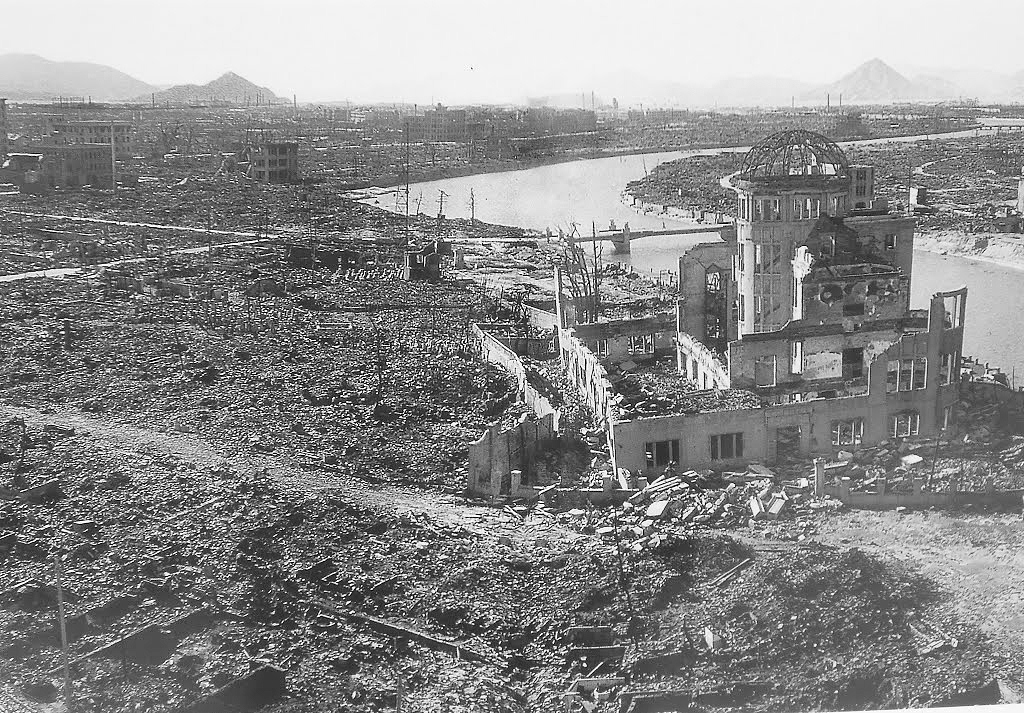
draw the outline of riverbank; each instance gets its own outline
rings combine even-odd
[[[943,255],[993,264],[1001,267],[1024,270],[1024,234],[988,233],[967,233],[946,230],[919,232],[915,237],[914,245],[915,249]]]
[[[749,145],[732,142],[682,146],[659,146],[638,148],[581,150],[505,162],[485,161],[478,164],[454,166],[427,171],[411,171],[409,178],[410,185],[434,181],[480,175],[503,173],[574,162],[619,157],[669,153],[682,153],[699,155],[703,152],[733,152],[749,150]],[[915,134],[871,137],[838,142],[840,146],[896,141],[909,141],[928,138],[953,138],[976,130],[972,129],[925,135]],[[339,190],[361,190],[373,187],[390,188],[405,185],[405,179],[400,173],[367,181],[345,182],[339,186]]]

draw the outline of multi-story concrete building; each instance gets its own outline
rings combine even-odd
[[[932,434],[951,426],[957,397],[967,289],[935,294],[927,309],[910,310],[914,218],[891,213],[875,198],[872,167],[849,166],[842,150],[823,136],[800,130],[776,133],[752,148],[730,182],[737,195],[736,238],[694,246],[680,260],[680,289],[675,340],[677,384],[664,393],[651,393],[638,408],[616,386],[628,374],[639,375],[658,354],[629,353],[627,367],[601,344],[611,336],[653,331],[649,325],[560,323],[560,347],[568,375],[606,423],[615,466],[636,472],[661,468],[671,461],[688,468],[732,468],[751,461],[769,462],[787,455],[829,454],[883,441]]]
[[[469,136],[468,115],[466,110],[452,110],[438,104],[435,109],[428,110],[422,115],[409,117],[405,120],[408,126],[409,140],[413,142],[464,142],[468,140]]]
[[[116,156],[119,160],[131,158],[135,150],[134,126],[131,122],[96,120],[68,120],[60,118],[51,123],[50,138],[54,144],[110,144],[113,136]]]
[[[278,141],[268,140],[251,147],[249,152],[250,168],[251,176],[261,183],[292,183],[299,180],[298,142],[292,141]]]
[[[112,181],[112,170],[109,144],[68,144],[70,145],[41,146],[33,147],[32,152],[42,155],[42,183],[47,187],[73,188],[88,185],[99,188],[109,188]]]

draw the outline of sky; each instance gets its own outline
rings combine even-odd
[[[0,15],[8,29],[0,37],[0,53],[29,52],[49,59],[105,63],[151,84],[204,83],[230,70],[285,97],[297,96],[300,101],[503,103],[554,93],[595,91],[605,99],[645,80],[704,85],[726,78],[772,75],[818,83],[831,82],[875,56],[898,69],[928,67],[978,68],[1007,73],[1024,71],[1024,11],[1019,0],[862,0],[847,3],[824,0],[617,0],[525,0],[497,2],[490,0],[101,0],[0,0]]]

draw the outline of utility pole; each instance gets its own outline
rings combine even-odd
[[[69,663],[66,619],[61,574],[62,574],[61,555],[58,551],[55,557],[55,577],[57,592],[58,615],[60,628],[62,663],[64,678],[64,689],[65,709],[68,713],[72,712],[73,697]]]
[[[470,196],[471,220],[471,224],[475,222],[475,197],[473,189],[471,187]]]
[[[439,220],[443,218],[444,214],[443,207],[445,198],[448,194],[443,190],[439,190],[439,207],[438,216]]]

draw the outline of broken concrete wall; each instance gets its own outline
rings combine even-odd
[[[890,492],[885,489],[884,481],[880,481],[879,486],[875,492],[851,492],[849,478],[843,478],[839,485],[825,485],[824,490],[825,495],[839,500],[851,508],[884,510],[904,507],[917,509],[933,507],[952,507],[968,505],[1019,507],[1024,490],[996,490],[990,486],[985,492],[970,492],[960,491],[954,479],[949,489],[942,492],[925,492],[923,489],[925,478],[918,478],[914,480],[912,492]]]
[[[532,421],[525,413],[513,428],[502,431],[500,424],[492,424],[478,440],[469,445],[467,494],[483,497],[502,495],[513,497],[521,497],[525,486],[546,484],[551,475],[540,465],[538,456],[557,436],[554,414],[550,413]],[[533,489],[525,488],[529,494],[533,494]]]
[[[709,309],[713,312],[716,305],[715,293],[709,293],[708,274],[717,272],[719,276],[721,295],[727,308],[736,299],[736,283],[731,280],[733,262],[737,248],[736,243],[719,242],[694,245],[679,259],[680,294],[677,323],[677,331],[689,333],[703,342],[709,335]],[[731,310],[725,308],[723,315],[726,323],[722,326],[724,339],[736,339],[738,326],[731,320]]]
[[[715,388],[726,389],[730,388],[731,382],[729,371],[721,362],[715,353],[710,350],[695,337],[685,332],[679,332],[676,337],[677,349],[677,365],[678,371],[701,388]]]
[[[890,322],[870,331],[846,331],[830,325],[806,327],[798,323],[792,323],[781,331],[750,335],[729,344],[729,364],[732,383],[735,388],[750,388],[775,384],[781,392],[805,392],[829,389],[848,391],[850,386],[856,386],[854,393],[866,392],[869,365],[899,339],[901,322]],[[860,377],[844,379],[843,354],[844,349],[864,349]],[[770,365],[774,358],[774,379],[758,379],[757,368],[759,363]],[[795,342],[801,343],[802,358],[794,365],[793,352]]]
[[[480,325],[472,325],[471,338],[483,360],[501,367],[515,377],[518,385],[520,398],[528,405],[537,417],[553,416],[556,431],[558,427],[559,413],[542,394],[537,391],[529,382],[525,367],[519,356],[508,346],[504,344],[497,338],[483,330]]]
[[[533,327],[541,331],[555,330],[558,325],[558,319],[557,314],[553,311],[546,310],[536,306],[525,304],[521,306],[526,315],[528,323]]]
[[[893,274],[842,276],[831,274],[833,268],[819,268],[811,271],[804,280],[802,286],[802,319],[815,324],[848,324],[853,328],[867,321],[900,318],[909,310],[910,292],[910,277]]]
[[[576,324],[573,329],[577,338],[586,343],[587,347],[596,354],[603,354],[604,358],[613,361],[621,361],[649,358],[667,353],[672,349],[675,324],[675,317],[669,313],[644,318],[606,321],[594,323]]]
[[[843,220],[846,226],[853,229],[858,235],[858,240],[863,251],[882,258],[890,264],[896,267],[905,275],[911,275],[913,266],[913,253],[916,224],[916,218],[893,214],[882,215],[848,216]],[[895,236],[895,241],[888,239],[888,236]]]
[[[598,421],[608,425],[614,418],[615,413],[612,401],[614,390],[607,377],[607,373],[597,357],[581,340],[577,338],[573,329],[559,329],[559,345],[562,368],[570,382],[594,412]]]

